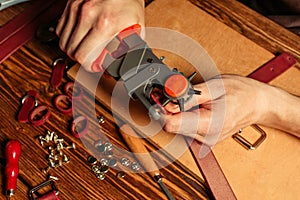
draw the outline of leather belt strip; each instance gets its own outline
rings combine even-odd
[[[40,24],[45,23],[49,23],[51,19],[52,19],[61,14],[66,4],[66,0],[56,0],[51,1],[41,0],[36,0],[31,6],[9,22],[4,26],[0,30],[0,64],[20,47],[28,41],[34,37],[36,30]]]
[[[229,199],[237,199],[233,192],[226,178],[211,149],[207,146],[195,140],[190,145],[191,151],[198,166],[201,171],[203,176],[211,191],[214,198],[218,200]],[[278,56],[268,62],[256,70],[247,77],[258,80],[262,82],[266,83],[274,79],[291,67],[297,63],[297,62],[289,53],[285,52]],[[199,154],[201,148],[205,148],[209,152],[204,158],[200,158]],[[190,140],[187,137],[186,140]]]

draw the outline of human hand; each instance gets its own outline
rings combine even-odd
[[[69,0],[56,28],[56,32],[60,39],[59,45],[62,50],[66,52],[68,56],[81,64],[86,70],[91,71],[91,67],[94,60],[99,56],[103,49],[115,35],[124,29],[135,24],[140,24],[143,28],[144,24],[144,0]]]
[[[186,103],[186,112],[179,112],[179,106],[170,103],[164,108],[173,114],[164,115],[164,129],[168,132],[181,134],[193,137],[201,142],[202,142],[211,146],[220,141],[232,135],[241,129],[248,126],[262,121],[265,113],[269,110],[269,104],[266,95],[275,88],[252,79],[235,75],[223,75],[214,78],[206,82],[194,86],[195,89],[202,91],[202,95],[194,95],[191,100]]]

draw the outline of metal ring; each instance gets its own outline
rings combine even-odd
[[[253,143],[251,143],[241,135],[239,133],[243,132],[242,131],[242,129],[241,129],[236,133],[232,136],[234,140],[238,142],[240,144],[245,148],[248,150],[255,150],[266,138],[266,132],[257,125],[255,124],[254,124],[250,126],[255,129],[261,136]]]

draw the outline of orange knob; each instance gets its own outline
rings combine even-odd
[[[188,89],[189,85],[189,84],[188,80],[182,75],[180,74],[176,74],[168,77],[164,85],[164,90],[165,94],[172,98],[178,98],[184,95]]]

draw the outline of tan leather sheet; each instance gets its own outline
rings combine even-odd
[[[229,138],[217,144],[213,150],[232,188],[238,199],[295,199],[300,196],[300,159],[299,155],[300,151],[300,140],[280,131],[263,127],[267,134],[267,138],[258,149],[251,151],[246,150],[231,138]],[[215,62],[218,68],[221,73],[231,73],[243,75],[245,76],[272,58],[272,54],[215,19],[189,2],[184,0],[157,0],[150,4],[146,10],[146,26],[151,27],[163,27],[178,31],[187,35],[197,41],[204,47]],[[80,77],[76,76],[78,65],[68,71],[69,76],[81,83],[92,92],[96,92],[97,99],[106,106],[111,107],[111,90],[113,85],[110,81],[100,82],[96,90],[94,87],[98,80],[97,76],[81,71]],[[151,134],[151,130],[148,130],[142,126],[147,124],[149,121],[147,114],[143,108],[139,103],[134,102],[129,114],[126,110],[126,102],[114,100],[114,109],[117,114],[122,116],[123,119],[127,119],[131,116],[139,126],[135,127],[137,131],[146,135]],[[300,73],[299,68],[293,67],[276,79],[271,83],[297,95],[300,95]],[[159,133],[149,138],[156,146],[163,147],[175,138],[172,134],[161,131]],[[189,151],[185,151],[179,160],[183,165],[188,167],[196,174],[201,175]],[[166,52],[166,62],[169,66],[184,65],[185,62],[178,58],[170,56]],[[177,137],[178,146],[185,145],[184,141],[181,137]],[[176,153],[170,149],[168,151],[172,156],[177,157]],[[183,66],[184,70],[189,72],[194,70]],[[252,129],[246,129],[246,134],[251,134]],[[120,89],[120,93],[125,92]]]

